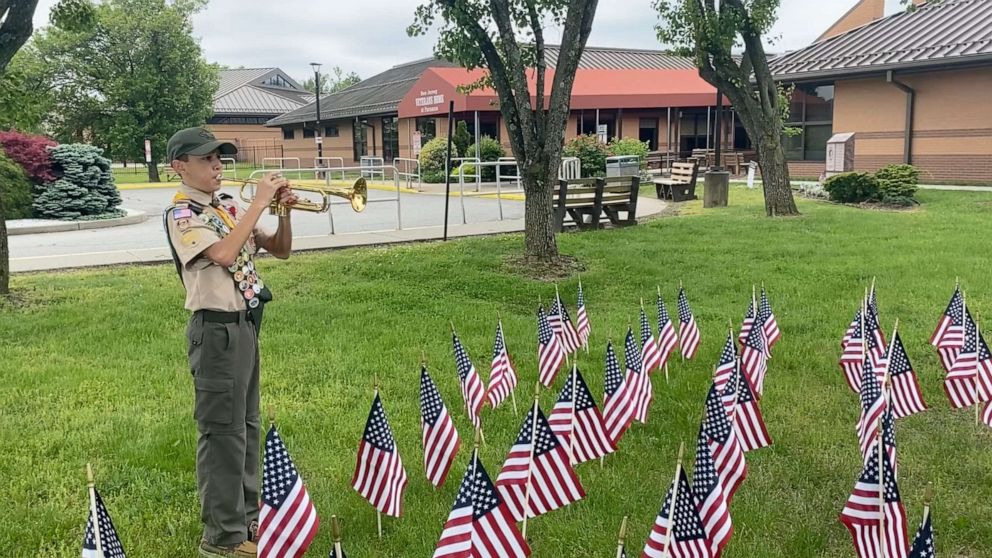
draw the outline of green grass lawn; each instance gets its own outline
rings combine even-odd
[[[119,184],[128,184],[145,183],[149,182],[147,167],[140,165],[132,165],[125,168],[116,168],[112,169],[115,182]],[[239,178],[247,178],[256,167],[245,164],[239,164],[236,169],[229,165],[225,165],[225,176]],[[160,170],[160,179],[165,181],[166,179],[164,172]],[[178,185],[178,180],[174,180]]]
[[[913,532],[921,516],[925,486],[932,480],[939,556],[992,557],[992,430],[976,428],[972,411],[951,411],[941,388],[942,370],[927,340],[959,276],[968,292],[968,306],[983,318],[992,310],[987,228],[992,216],[992,193],[920,192],[922,207],[913,212],[882,212],[801,201],[801,218],[765,219],[758,193],[734,187],[731,208],[702,211],[700,202],[691,203],[684,215],[626,229],[559,236],[561,251],[578,259],[593,329],[591,353],[578,360],[592,391],[600,398],[606,338],[621,340],[643,297],[649,306],[659,284],[673,309],[679,280],[684,281],[702,331],[702,346],[694,362],[672,361],[670,385],[655,374],[655,400],[647,426],[634,426],[605,465],[583,464],[578,471],[588,495],[584,501],[528,522],[534,557],[604,557],[613,555],[621,517],[630,515],[628,553],[638,555],[670,482],[680,441],[693,448],[710,377],[731,320],[739,324],[754,282],[766,284],[784,336],[770,365],[762,407],[775,446],[748,454],[749,474],[731,507],[736,530],[725,557],[853,557],[850,537],[837,518],[861,468],[855,427],[859,406],[838,369],[839,341],[873,275],[877,277],[881,319],[888,332],[896,318],[932,410],[897,423],[901,489]],[[275,408],[280,430],[324,521],[308,556],[326,556],[331,546],[330,515],[341,516],[349,556],[430,557],[469,457],[471,431],[460,397],[451,351],[449,321],[453,321],[476,364],[487,379],[497,312],[501,313],[511,354],[521,377],[517,405],[526,406],[536,378],[535,311],[539,298],[549,301],[555,286],[511,273],[504,262],[521,250],[521,236],[299,255],[286,262],[264,259],[259,266],[275,293],[262,336],[262,405]],[[143,558],[192,557],[201,534],[194,473],[195,434],[191,382],[186,363],[181,286],[170,264],[14,277],[22,304],[0,311],[0,468],[8,519],[0,523],[0,545],[8,556],[78,556],[87,509],[84,465],[93,461],[99,486],[130,556]],[[410,478],[403,519],[383,518],[384,539],[375,539],[375,511],[350,488],[356,451],[371,400],[374,373],[380,378],[384,403]],[[463,438],[463,448],[445,486],[436,492],[425,479],[420,444],[418,377],[422,350]],[[487,443],[481,460],[495,478],[523,419],[507,406],[484,413]],[[577,275],[559,283],[573,314]],[[564,375],[554,391],[542,394],[541,407],[549,413]]]

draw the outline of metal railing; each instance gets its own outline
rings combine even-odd
[[[397,170],[397,174],[400,179],[404,180],[407,188],[412,189],[413,182],[416,182],[418,192],[423,190],[420,169],[420,163],[418,159],[408,158],[396,158],[392,161]]]
[[[361,156],[359,160],[361,176],[373,180],[375,180],[378,174],[380,179],[385,180],[385,175],[384,170],[386,166],[383,158],[376,156]]]
[[[395,187],[395,197],[368,199],[366,204],[396,202],[396,210],[397,224],[395,230],[402,230],[402,221],[401,198],[399,175],[397,168],[392,165],[366,165],[364,166],[335,168],[334,171],[340,171],[344,173],[348,171],[356,171],[360,172],[374,170],[384,177],[386,169],[393,170],[393,180]],[[343,201],[332,201],[328,210],[328,221],[331,235],[336,234],[336,229],[333,214],[333,206],[346,205],[350,207],[351,203]],[[294,169],[294,171],[309,173],[326,171],[325,168],[314,167],[303,169]],[[330,172],[325,172],[325,183],[330,188],[331,182]],[[249,179],[254,178],[256,174],[266,172],[264,168],[254,171],[249,175]],[[254,196],[254,184],[248,184],[249,192]]]
[[[262,159],[262,170],[271,170],[274,168],[281,170],[287,170],[296,173],[296,177],[297,179],[301,178],[301,171],[302,173],[300,158],[296,157],[267,157]],[[288,161],[290,162],[295,161],[296,165],[295,169],[286,167],[284,163]],[[280,165],[277,167],[269,167],[269,161],[276,161]]]
[[[221,157],[220,160],[223,166],[222,171],[222,176],[226,173],[228,164],[232,165],[233,177],[237,179],[237,162],[235,158],[227,157]]]
[[[326,156],[322,157],[314,157],[314,166],[319,169],[322,168],[330,169],[336,172],[344,167],[344,159],[341,157]],[[319,175],[321,171],[315,171],[314,176],[315,180],[319,180],[320,176]],[[345,180],[345,175],[343,171],[341,171],[341,180]],[[328,164],[332,162],[338,162],[339,164],[335,166]],[[324,173],[327,175],[331,174],[330,170]]]
[[[477,165],[476,170],[477,174],[481,175],[482,168],[495,167],[497,175],[496,188],[495,192],[499,214],[499,221],[504,220],[504,214],[502,200],[502,195],[503,191],[500,170],[504,166],[516,166],[516,161],[511,159],[506,160],[472,163]],[[492,195],[492,192],[482,192],[478,190],[475,192],[466,193],[464,189],[466,183],[464,175],[459,172],[459,192],[460,202],[463,220],[463,224],[467,224],[467,217],[465,203],[465,198],[486,195]],[[514,177],[518,179],[517,188],[507,190],[510,192],[523,192],[519,182],[519,176]]]
[[[577,157],[562,157],[561,164],[559,170],[559,178],[563,180],[576,180],[581,178],[581,160]]]
[[[452,157],[452,163],[459,163],[456,167],[458,171],[460,181],[463,181],[466,176],[464,172],[463,164],[468,164],[473,165],[473,172],[467,176],[470,176],[476,184],[476,192],[481,192],[481,171],[479,167],[480,159],[475,157]],[[450,173],[450,170],[446,172]]]

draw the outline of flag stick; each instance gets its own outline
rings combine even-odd
[[[618,538],[618,544],[616,554],[616,558],[621,558],[624,553],[624,542],[626,531],[628,516],[624,516],[621,525]]]
[[[336,558],[343,558],[343,550],[341,544],[341,533],[337,515],[332,515],[332,528],[333,544]]]
[[[382,540],[382,523],[381,512],[377,510],[377,526],[378,538]]]
[[[862,367],[866,352],[866,345],[867,333],[865,330],[865,317],[867,310],[867,300],[868,294],[866,289],[865,293],[865,297],[863,299],[861,307],[860,317],[862,349]]]
[[[571,402],[570,425],[570,432],[568,448],[569,459],[572,465],[577,464],[574,454],[575,426],[576,412],[577,384],[577,365],[573,364],[572,373],[572,389]]]
[[[925,501],[923,516],[923,523],[928,519],[930,512],[930,508],[932,500],[933,494],[933,482],[928,482],[925,494]]]
[[[878,451],[879,473],[879,509],[880,515],[879,519],[880,523],[879,538],[879,554],[882,558],[886,558],[885,531],[885,525],[884,472],[884,456],[883,417],[878,418]]]
[[[682,350],[681,345],[680,348],[680,354],[682,363],[684,364],[685,360],[685,356],[683,351]],[[684,288],[683,285],[683,281],[680,279],[679,281],[680,295]]]
[[[979,400],[978,402],[976,396],[975,411],[975,423],[976,427],[981,427],[980,410],[981,406]],[[976,352],[979,346],[978,340],[980,336],[980,327],[979,329],[980,317],[976,311],[975,321],[976,339]],[[977,390],[977,375],[976,377],[976,392]]]
[[[87,484],[90,502],[90,513],[93,524],[94,538],[97,555],[98,558],[103,558],[103,553],[99,520],[96,501],[95,482],[91,464],[87,463],[86,469],[87,475]]]
[[[530,444],[530,453],[528,462],[527,479],[525,495],[525,505],[522,532],[522,537],[526,540],[527,522],[530,511],[530,498],[532,487],[532,474],[535,449],[536,430],[539,399],[541,384],[537,381],[534,398],[534,403],[532,411],[532,428]]]
[[[675,520],[674,515],[675,505],[677,500],[679,487],[679,474],[681,470],[685,444],[683,441],[680,445],[672,490],[672,499],[668,511],[669,523],[667,530],[666,539],[662,555],[662,558],[670,558],[669,548],[673,537],[673,529]]]

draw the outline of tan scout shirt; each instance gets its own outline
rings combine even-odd
[[[246,309],[245,299],[236,287],[231,272],[226,268],[214,262],[202,254],[209,247],[222,239],[200,216],[193,214],[188,217],[177,218],[171,210],[166,219],[168,224],[169,236],[181,263],[183,280],[186,290],[185,308],[191,311],[206,309],[220,311],[241,311]],[[221,211],[225,209],[211,207],[212,195],[183,184],[179,191],[192,201],[204,207],[203,213]],[[247,248],[249,253],[253,255],[257,252],[254,237],[261,230],[257,225],[249,239]],[[244,209],[234,204],[236,208],[235,222],[239,222],[244,213]]]

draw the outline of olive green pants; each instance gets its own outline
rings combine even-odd
[[[260,443],[259,390],[259,358],[256,329],[242,311],[233,322],[221,323],[215,313],[196,312],[187,326],[188,354],[195,391],[195,418],[198,430],[196,470],[205,541],[217,545],[237,544],[247,539],[247,525],[257,519],[259,511],[259,452]]]

